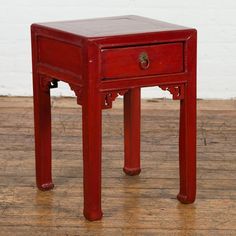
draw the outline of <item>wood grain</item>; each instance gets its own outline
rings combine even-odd
[[[179,105],[177,101],[163,100],[142,100],[142,127],[141,148],[142,170],[140,176],[132,177],[125,176],[122,171],[123,163],[123,126],[122,101],[118,99],[112,110],[103,111],[103,200],[104,218],[99,222],[88,222],[83,218],[82,209],[82,156],[81,133],[81,108],[76,105],[75,99],[69,98],[52,98],[53,132],[53,178],[56,186],[54,190],[49,192],[39,192],[35,186],[33,121],[32,98],[6,97],[0,97],[0,235],[170,235],[236,235],[236,104],[236,100],[214,101],[198,100],[198,190],[196,203],[191,205],[182,205],[175,199],[178,189],[178,114]]]

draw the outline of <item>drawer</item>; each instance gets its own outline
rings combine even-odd
[[[101,71],[103,79],[116,78],[122,78],[150,75],[167,74],[174,73],[183,72],[184,66],[183,43],[179,42],[177,43],[171,43],[142,46],[125,47],[119,48],[102,49],[101,54],[101,58],[102,66]]]

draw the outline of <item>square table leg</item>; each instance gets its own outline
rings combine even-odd
[[[131,88],[124,96],[124,148],[125,152],[124,165],[123,171],[128,175],[137,175],[141,172],[140,163],[140,114],[141,116],[140,109],[140,88]]]
[[[36,179],[37,187],[41,190],[48,190],[53,188],[54,186],[52,182],[51,167],[51,116],[50,93],[50,88],[49,84],[42,87],[43,81],[42,81],[43,77],[36,73],[35,72],[33,77],[34,97],[34,114],[35,136],[35,141],[36,163]]]
[[[180,191],[177,197],[180,202],[185,203],[192,203],[195,201],[196,193],[196,90],[195,86],[190,83],[185,85],[185,98],[180,101],[180,119],[179,142],[179,158],[180,168],[179,166],[180,174]]]
[[[101,100],[101,96],[100,92],[95,89],[93,91],[89,90],[84,92],[84,97],[82,107],[82,118],[83,126],[82,124],[83,132],[83,159],[84,197],[84,214],[85,218],[91,221],[98,220],[102,218],[101,202],[101,142],[102,135],[101,134],[102,117]]]

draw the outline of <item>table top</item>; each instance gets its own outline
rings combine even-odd
[[[54,22],[40,23],[36,24],[38,25],[66,32],[85,37],[100,37],[120,35],[126,35],[143,33],[156,32],[171,31],[188,29],[188,28],[181,26],[173,24],[144,17],[133,15],[129,15],[125,16],[107,17],[82,20],[62,21]]]

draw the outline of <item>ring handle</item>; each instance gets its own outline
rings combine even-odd
[[[143,69],[145,70],[149,68],[150,62],[148,56],[149,55],[145,52],[141,52],[143,53],[140,53],[139,58],[139,64],[142,70]]]

